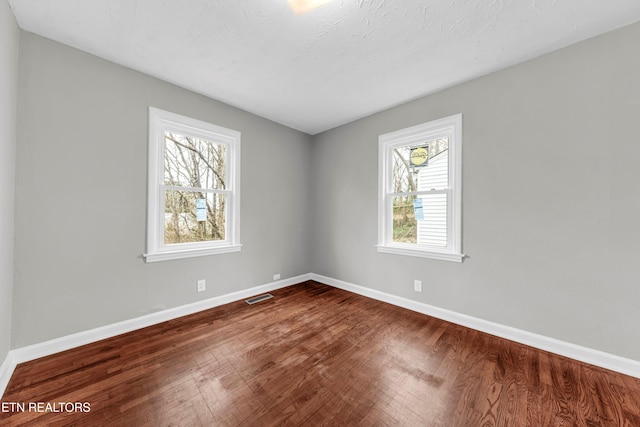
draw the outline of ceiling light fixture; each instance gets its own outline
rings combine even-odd
[[[333,0],[287,0],[290,6],[296,15],[301,15],[308,12],[313,10]]]

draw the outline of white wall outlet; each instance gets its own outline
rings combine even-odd
[[[279,273],[278,274],[274,274],[273,276],[273,280],[280,280],[281,276]]]
[[[420,280],[414,280],[414,290],[417,292],[422,292],[422,281]]]
[[[197,281],[197,292],[202,292],[206,290],[206,281],[203,279]]]

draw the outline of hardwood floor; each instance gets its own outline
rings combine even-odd
[[[0,413],[1,425],[178,426],[206,425],[237,426],[392,425],[421,426],[640,426],[640,380],[571,360],[311,281],[272,292],[275,298],[250,306],[240,301],[17,366],[2,401],[5,406],[22,402],[26,410]],[[38,401],[46,412],[28,411]],[[77,402],[81,407],[65,406],[59,402]]]

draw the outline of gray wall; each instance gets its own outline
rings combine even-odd
[[[4,360],[11,347],[11,341],[13,272],[14,230],[13,232],[14,212],[15,155],[16,143],[16,113],[18,69],[18,49],[19,31],[7,1],[0,1],[0,8],[0,365]]]
[[[640,360],[640,164],[640,54],[640,24],[636,24],[547,55],[315,136],[312,152],[314,169],[312,183],[314,224],[312,272],[573,343]],[[461,264],[375,252],[377,225],[377,135],[458,113],[463,113],[463,249],[469,257]],[[423,279],[424,293],[413,292],[413,279]]]
[[[20,43],[15,243],[16,270],[14,307],[15,348],[208,298],[271,282],[276,272],[287,278],[311,271],[308,253],[310,205],[308,193],[311,140],[309,136],[150,77],[23,31]],[[241,252],[236,253],[146,264],[141,257],[145,249],[147,146],[147,109],[150,105],[240,131],[242,135],[241,200]],[[207,292],[196,293],[196,280],[207,280]]]

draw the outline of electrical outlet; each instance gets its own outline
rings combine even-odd
[[[420,280],[414,280],[414,290],[417,292],[422,292],[422,281]]]
[[[273,280],[280,280],[281,276],[279,273],[278,274],[274,274],[273,276]]]
[[[197,292],[202,292],[206,290],[206,281],[203,279],[197,281]]]

